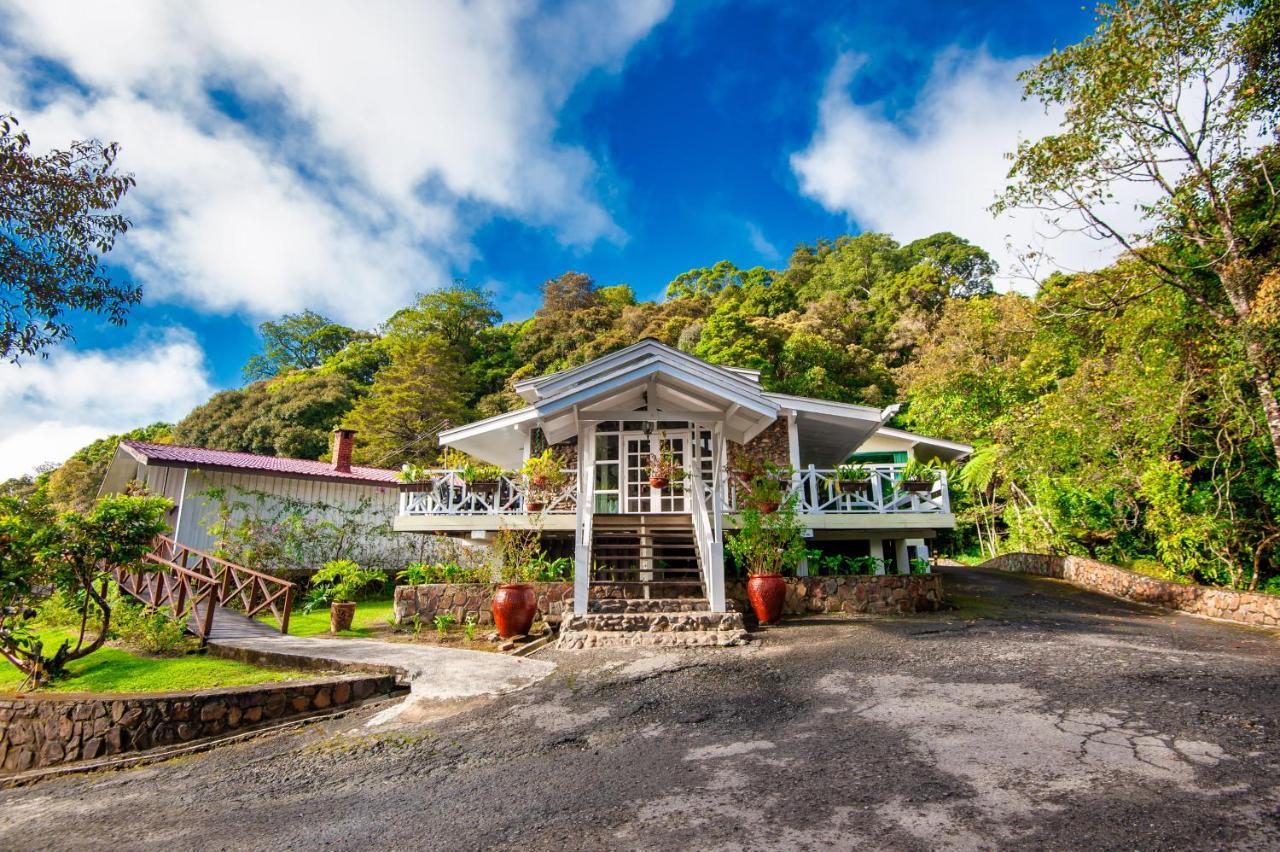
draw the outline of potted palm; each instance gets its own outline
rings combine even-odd
[[[509,638],[528,634],[537,611],[537,597],[530,583],[539,569],[541,552],[539,531],[535,530],[521,530],[505,528],[497,532],[494,545],[499,583],[492,600],[492,609],[496,630],[500,637]]]
[[[385,581],[384,572],[363,568],[351,560],[335,560],[327,563],[311,577],[311,596],[306,607],[308,611],[326,600],[330,606],[330,631],[336,633],[350,629],[356,609],[356,595],[372,583]]]
[[[901,490],[909,492],[928,492],[932,490],[934,484],[941,476],[941,470],[931,465],[913,459],[905,464],[899,475],[898,486]]]
[[[738,514],[738,533],[726,539],[725,545],[736,561],[748,572],[747,593],[752,610],[762,624],[772,624],[780,619],[786,595],[785,574],[792,574],[806,553],[796,509],[797,494],[788,496],[773,512],[764,512],[756,507],[748,507]]]
[[[859,494],[864,496],[869,492],[871,471],[861,464],[852,463],[837,466],[834,473],[834,478],[838,492],[848,495]]]
[[[541,512],[551,497],[564,487],[567,477],[563,469],[564,463],[563,459],[549,447],[540,454],[527,459],[522,467],[521,472],[526,487],[525,500],[526,509],[531,512]]]
[[[683,478],[684,471],[670,447],[666,447],[659,453],[650,455],[648,466],[649,482],[652,488],[665,489],[674,480]]]

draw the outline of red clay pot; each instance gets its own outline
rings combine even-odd
[[[669,485],[669,479],[662,477],[650,477],[649,483],[653,488],[664,489]]]
[[[525,504],[527,511],[531,513],[537,513],[542,511],[545,506],[545,502],[528,500]]]
[[[356,609],[356,602],[333,602],[330,606],[330,627],[331,633],[336,633],[350,629]]]
[[[528,634],[532,626],[537,610],[536,594],[530,584],[501,584],[493,596],[492,607],[495,626],[500,637],[509,638]]]
[[[782,576],[777,574],[753,575],[747,579],[747,596],[754,612],[761,624],[775,623],[780,620],[786,594],[786,584]]]

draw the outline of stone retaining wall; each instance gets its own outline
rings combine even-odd
[[[787,593],[783,611],[787,616],[811,613],[837,613],[901,614],[941,610],[943,603],[942,577],[935,574],[913,575],[845,576],[835,577],[786,577]],[[744,612],[750,612],[745,580],[729,580],[726,584],[726,595],[735,601]]]
[[[1009,553],[988,561],[982,566],[1000,570],[1051,577],[1068,581],[1085,588],[1134,602],[1261,627],[1280,628],[1280,596],[1235,591],[1227,589],[1180,584],[1141,575],[1116,566],[1081,557],[1025,553]]]
[[[416,612],[421,622],[429,625],[438,614],[446,612],[451,613],[459,625],[473,614],[480,625],[492,625],[492,599],[496,586],[489,584],[426,584],[415,586],[396,586],[394,598],[394,613],[397,624],[409,623]],[[538,603],[538,619],[558,621],[563,612],[572,609],[573,582],[533,583]]]
[[[330,710],[377,695],[390,694],[397,688],[392,675],[353,675],[317,680],[191,692],[106,695],[44,693],[25,696],[0,696],[0,775],[195,741],[231,732],[247,730],[266,723]]]

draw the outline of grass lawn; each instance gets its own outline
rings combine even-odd
[[[68,664],[70,676],[46,686],[42,691],[70,692],[75,691],[110,693],[175,691],[237,686],[314,677],[316,673],[261,667],[213,656],[191,654],[173,657],[151,657],[107,646],[86,657]],[[15,692],[23,680],[21,673],[6,661],[0,661],[0,693]],[[63,630],[40,631],[47,650],[52,648],[64,637],[75,638]]]
[[[343,637],[372,638],[375,634],[389,632],[388,620],[393,614],[393,598],[386,598],[358,601],[351,629],[336,634]],[[295,608],[290,616],[289,634],[295,636],[329,635],[329,608],[325,606],[307,614],[302,612],[301,607]],[[275,619],[268,614],[258,619],[276,626]]]

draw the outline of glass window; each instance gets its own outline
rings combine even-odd
[[[617,490],[619,482],[618,467],[617,463],[606,463],[595,465],[595,487],[597,491],[610,491]]]
[[[597,461],[616,461],[618,458],[618,445],[619,439],[617,435],[600,435],[599,433],[596,437],[596,457]]]

